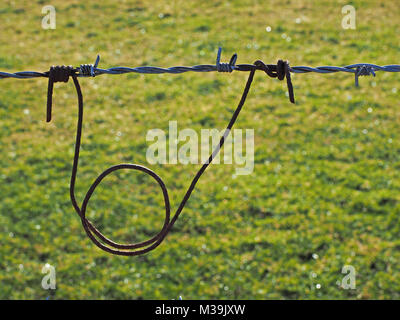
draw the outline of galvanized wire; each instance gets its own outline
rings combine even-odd
[[[85,64],[74,69],[78,77],[92,77],[104,74],[124,74],[129,73],[152,74],[178,74],[188,72],[215,72],[250,71],[255,66],[251,64],[243,64],[235,65],[237,57],[235,53],[229,63],[220,63],[221,51],[219,47],[216,64],[212,65],[178,66],[168,68],[164,68],[153,66],[143,66],[131,68],[129,67],[114,67],[106,69],[97,68],[100,58],[98,55],[95,64]],[[358,63],[342,67],[332,66],[321,66],[317,67],[299,66],[290,67],[290,72],[295,73],[309,73],[311,72],[324,74],[329,73],[344,72],[356,74],[356,81],[358,76],[365,75],[375,75],[375,71],[396,72],[400,72],[400,65],[390,65],[380,66],[375,64],[365,63]],[[13,73],[4,72],[0,72],[0,79],[10,78],[21,79],[25,79],[49,76],[49,72],[22,71]]]
[[[152,66],[144,66],[131,68],[127,67],[114,67],[106,69],[97,68],[93,68],[94,76],[98,76],[104,74],[122,74],[129,73],[152,74],[162,74],[166,73],[173,74],[178,74],[188,72],[213,72],[218,70],[216,65],[197,65],[193,66],[177,66],[168,68],[164,68]],[[351,73],[356,73],[358,68],[366,67],[373,71],[400,72],[400,65],[390,65],[380,66],[375,64],[361,63],[341,67],[333,66],[321,66],[317,67],[299,66],[290,67],[290,71],[293,73],[308,73],[312,72],[325,74],[328,73],[344,72]],[[42,77],[48,77],[48,72],[23,71],[14,73],[0,72],[0,79],[10,78],[23,79]],[[248,71],[254,66],[250,64],[240,64],[233,67],[233,71]],[[79,67],[75,68],[78,77],[90,77],[93,75],[86,73]]]

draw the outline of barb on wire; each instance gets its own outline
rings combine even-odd
[[[367,76],[372,74],[375,78],[375,73],[373,67],[367,66],[368,65],[363,65],[356,68],[355,77],[355,86],[357,87],[359,86],[358,77],[361,76]]]

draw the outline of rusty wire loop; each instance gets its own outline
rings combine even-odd
[[[110,167],[101,173],[92,184],[85,196],[81,205],[78,204],[75,194],[75,188],[78,166],[82,132],[83,118],[83,97],[80,85],[77,76],[77,72],[72,66],[52,66],[49,71],[48,78],[49,78],[47,108],[47,122],[51,120],[53,86],[54,82],[67,82],[70,76],[72,78],[76,89],[78,100],[78,116],[74,156],[70,184],[70,196],[73,207],[81,219],[82,225],[86,233],[93,243],[101,249],[109,253],[126,256],[132,256],[146,253],[156,248],[164,239],[178,218],[191,195],[198,181],[209,165],[221,149],[239,114],[244,104],[252,82],[256,70],[263,70],[268,76],[282,80],[289,75],[288,81],[291,100],[294,104],[294,100],[290,78],[289,66],[286,61],[280,60],[276,66],[265,65],[262,61],[258,60],[252,66],[246,85],[239,103],[232,116],[223,136],[222,136],[218,145],[203,164],[193,179],[172,219],[170,201],[167,188],[160,176],[150,169],[140,165],[134,164],[121,164]],[[97,187],[105,177],[115,171],[123,169],[136,170],[145,173],[154,178],[159,185],[163,194],[165,207],[165,217],[162,229],[154,236],[148,240],[137,243],[129,244],[123,244],[117,243],[102,234],[86,217],[86,210],[91,197]],[[222,72],[231,72],[236,60],[236,55],[233,55],[229,63],[225,64],[220,64],[220,52],[217,60],[217,64]],[[84,65],[84,70],[89,75],[93,69]]]
[[[177,220],[190,197],[199,179],[221,149],[229,133],[236,121],[248,95],[256,70],[264,71],[268,76],[282,81],[286,78],[290,102],[295,103],[291,77],[291,73],[301,73],[316,72],[320,73],[347,72],[355,74],[356,85],[358,85],[358,77],[371,74],[375,76],[374,71],[400,72],[400,65],[379,66],[370,64],[356,64],[343,67],[319,67],[315,68],[305,67],[290,67],[288,61],[278,60],[277,64],[266,64],[260,60],[255,61],[254,64],[244,64],[236,65],[237,55],[233,55],[229,63],[220,63],[221,48],[219,48],[215,65],[201,65],[190,67],[179,67],[163,68],[146,66],[134,68],[119,67],[107,69],[98,69],[99,55],[94,64],[85,64],[75,68],[71,66],[52,66],[49,71],[41,73],[31,71],[11,73],[0,72],[0,79],[9,78],[23,79],[39,77],[48,77],[47,114],[46,119],[49,123],[52,118],[52,105],[53,83],[58,82],[67,82],[72,76],[78,99],[78,117],[76,133],[75,149],[70,184],[70,196],[73,207],[81,219],[82,225],[86,233],[93,243],[103,250],[116,255],[133,256],[146,253],[156,248],[162,242]],[[92,77],[104,74],[121,74],[132,72],[150,74],[173,73],[182,73],[187,71],[202,72],[209,72],[213,71],[224,72],[243,71],[250,72],[240,100],[231,118],[219,143],[195,175],[175,213],[171,219],[171,206],[167,188],[160,176],[148,168],[135,164],[121,164],[110,167],[101,173],[93,182],[80,205],[78,203],[75,196],[75,187],[78,168],[83,122],[83,97],[78,77]],[[86,210],[91,197],[102,180],[111,173],[118,170],[137,170],[151,176],[159,185],[163,194],[165,209],[165,217],[162,229],[154,236],[148,240],[132,244],[119,244],[106,237],[86,218]]]

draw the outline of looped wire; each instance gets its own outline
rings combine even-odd
[[[72,168],[70,184],[70,196],[73,207],[81,219],[82,225],[86,233],[93,243],[103,250],[109,253],[126,256],[133,256],[143,254],[152,250],[159,246],[171,229],[177,220],[189,199],[198,181],[210,164],[220,151],[224,144],[226,138],[234,125],[245,102],[253,80],[256,70],[264,70],[269,76],[283,80],[286,76],[288,87],[290,100],[294,103],[294,99],[293,90],[290,77],[290,69],[287,61],[279,60],[276,65],[266,65],[261,61],[256,61],[254,65],[250,65],[250,73],[240,100],[218,144],[199,170],[194,177],[191,183],[179,205],[174,215],[171,218],[171,207],[167,189],[161,177],[151,170],[143,166],[132,164],[121,164],[110,167],[100,174],[90,187],[85,196],[81,205],[78,204],[75,194],[75,186],[78,169],[78,165],[81,143],[83,123],[83,96],[77,76],[80,75],[93,76],[96,72],[96,68],[99,58],[98,56],[95,66],[89,65],[82,65],[81,68],[75,69],[71,66],[61,66],[51,67],[48,73],[49,81],[47,112],[47,120],[51,121],[52,95],[54,82],[68,82],[70,75],[73,79],[78,98],[78,116],[75,145],[75,150]],[[165,210],[165,217],[162,229],[158,233],[148,240],[136,243],[121,244],[113,241],[101,233],[86,216],[87,207],[91,198],[97,187],[105,177],[118,170],[136,170],[149,175],[155,179],[158,183],[164,196]],[[221,47],[218,52],[217,63],[217,69],[221,72],[232,72],[235,68],[237,54],[233,55],[229,63],[220,64]],[[77,74],[78,69],[81,73]]]
[[[170,216],[170,202],[167,189],[161,177],[151,170],[143,166],[132,164],[121,164],[110,167],[101,173],[93,183],[86,194],[81,205],[78,204],[75,194],[75,187],[81,143],[83,122],[83,97],[77,75],[73,69],[56,68],[49,71],[49,84],[53,84],[54,78],[58,81],[68,80],[69,75],[72,75],[78,98],[78,116],[75,145],[75,150],[70,183],[70,197],[74,208],[81,220],[84,230],[93,243],[103,250],[109,253],[126,256],[133,256],[143,254],[156,248],[164,239],[169,232],[180,215],[191,195],[198,181],[223,146],[225,140],[237,119],[244,104],[256,71],[256,67],[251,69],[248,79],[241,98],[219,143],[202,166],[194,177],[191,183],[179,205],[173,217]],[[164,196],[165,208],[165,217],[162,229],[154,236],[148,240],[136,243],[121,244],[115,242],[104,235],[98,230],[86,216],[87,207],[91,198],[97,187],[105,177],[114,172],[121,169],[137,170],[153,177],[158,183]]]
[[[217,55],[216,63],[216,67],[218,72],[231,72],[235,69],[235,65],[237,58],[237,54],[235,53],[231,58],[229,63],[221,63],[220,61],[222,49],[223,48],[219,47]]]
[[[355,77],[355,86],[358,87],[359,85],[358,77],[361,76],[368,76],[372,74],[375,78],[375,74],[374,69],[372,66],[365,65],[361,65],[363,66],[359,66],[356,68]]]

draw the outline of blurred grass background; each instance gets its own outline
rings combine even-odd
[[[366,299],[399,298],[400,292],[400,210],[398,74],[378,73],[376,78],[362,76],[359,88],[354,87],[354,76],[347,74],[310,74],[293,76],[297,104],[292,106],[285,95],[285,84],[267,77],[260,72],[256,77],[247,102],[234,128],[255,128],[255,167],[252,175],[236,177],[234,165],[212,165],[203,176],[183,213],[163,244],[150,254],[132,258],[112,256],[96,248],[86,236],[69,200],[69,181],[72,164],[77,109],[75,92],[71,83],[55,85],[53,122],[45,124],[46,79],[0,80],[0,296],[4,299],[93,299],[175,299],[180,295],[185,299]],[[218,46],[223,46],[223,61],[228,61],[232,53],[238,52],[238,63],[251,63],[257,59],[273,64],[279,58],[288,59],[292,65],[343,65],[365,61],[382,65],[399,63],[399,1],[212,1],[60,1],[3,1],[0,5],[0,70],[12,72],[25,70],[46,71],[51,65],[93,63],[98,52],[101,56],[100,67],[154,65],[163,67],[214,63]],[[200,165],[148,165],[146,161],[146,132],[154,128],[168,129],[168,120],[177,120],[179,128],[224,128],[240,97],[247,73],[228,73],[166,75],[107,75],[81,80],[85,106],[83,141],[77,184],[77,199],[82,199],[91,182],[108,166],[122,162],[143,164],[156,171],[166,182],[175,209]],[[109,177],[99,188],[90,203],[87,215],[112,239],[123,242],[143,240],[159,230],[163,219],[162,197],[156,184],[138,172],[122,172]],[[56,267],[58,288],[51,292],[41,289],[42,267],[47,263]],[[357,271],[356,290],[343,290],[335,283],[343,278],[342,265],[353,265]],[[342,6],[353,4],[357,11],[357,30],[342,30]],[[42,7],[48,3],[56,8],[56,30],[41,29]]]

